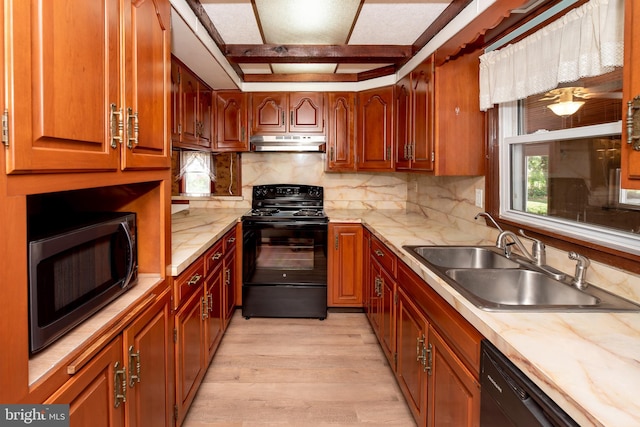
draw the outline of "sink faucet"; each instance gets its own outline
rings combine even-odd
[[[569,252],[568,255],[569,259],[577,261],[576,265],[575,274],[574,278],[571,283],[578,289],[584,289],[588,286],[585,280],[587,270],[590,264],[590,260],[586,257],[575,252]]]
[[[486,212],[479,212],[474,218],[474,220],[476,220],[481,216],[483,216],[489,219],[496,227],[500,232],[505,232],[491,215],[490,213]]]

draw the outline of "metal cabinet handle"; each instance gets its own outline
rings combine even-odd
[[[115,103],[111,103],[110,106],[109,120],[110,124],[110,131],[111,147],[116,148],[118,143],[122,143],[122,133],[124,125],[122,119],[122,110],[118,110]]]
[[[635,151],[640,151],[640,134],[634,134],[635,128],[637,124],[634,121],[634,117],[640,108],[640,94],[633,99],[627,102],[627,121],[626,125],[627,129],[627,144],[630,144]]]
[[[133,113],[133,110],[130,106],[127,110],[127,115],[128,137],[127,148],[132,149],[134,145],[138,145],[139,141],[139,127],[138,112]]]
[[[213,309],[213,297],[212,293],[208,293],[207,295],[208,301],[208,310],[210,313]]]
[[[235,237],[231,237],[226,241],[229,243],[234,243],[236,239]]]
[[[384,253],[381,250],[377,249],[376,248],[375,253],[378,257],[384,257]]]
[[[194,274],[187,283],[188,286],[192,286],[198,283],[202,276],[198,274]]]
[[[129,386],[134,388],[135,382],[139,383],[140,381],[141,364],[140,363],[140,351],[134,353],[134,347],[133,345],[129,347],[129,362],[131,367],[135,366],[135,374],[132,372],[129,379]],[[133,363],[135,358],[135,364]],[[132,370],[133,372],[133,367]]]
[[[222,253],[221,252],[217,252],[215,253],[211,256],[211,260],[215,261],[216,260],[220,259],[222,255]]]
[[[209,317],[208,312],[209,312],[208,303],[208,298],[205,298],[204,296],[202,297],[201,298],[201,319],[204,320],[208,318]]]
[[[119,361],[114,363],[114,407],[118,408],[121,404],[126,402],[126,391],[127,387],[126,374],[126,367],[123,366],[122,369],[118,369],[120,365]]]
[[[225,281],[227,285],[230,285],[231,283],[231,269],[229,268],[228,267],[225,271]]]

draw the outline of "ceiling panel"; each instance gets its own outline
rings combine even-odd
[[[348,44],[365,45],[412,45],[432,22],[444,11],[451,1],[435,1],[404,1],[400,3],[385,1],[366,1],[362,8]]]
[[[218,32],[226,44],[260,44],[263,42],[257,22],[253,11],[253,7],[250,0],[239,0],[235,1],[223,0],[202,0],[201,2],[204,9]]]

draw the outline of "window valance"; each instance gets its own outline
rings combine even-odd
[[[570,11],[562,17],[522,40],[498,50],[488,52],[480,57],[480,107],[484,112],[495,104],[513,101],[554,89],[561,83],[575,81],[581,78],[604,74],[623,64],[624,0],[592,0]]]

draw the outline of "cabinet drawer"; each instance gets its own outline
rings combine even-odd
[[[177,296],[176,307],[189,296],[198,289],[200,289],[204,281],[205,277],[204,258],[201,257],[193,263],[182,273],[176,278],[175,282],[176,296]]]
[[[222,240],[223,240],[223,250],[225,254],[229,253],[230,251],[235,250],[236,244],[236,228],[234,227],[233,229],[226,233]]]
[[[396,271],[397,257],[381,242],[377,238],[372,236],[370,243],[371,250],[371,254],[372,258],[376,259],[381,266],[386,270],[389,275],[395,278],[396,276]]]
[[[207,275],[215,269],[218,265],[222,264],[223,260],[224,251],[223,246],[223,241],[219,240],[204,254],[205,274]]]
[[[480,342],[483,337],[479,332],[424,281],[407,266],[401,262],[398,267],[398,284],[424,312],[432,325],[438,331],[460,359],[477,378],[480,366]]]

